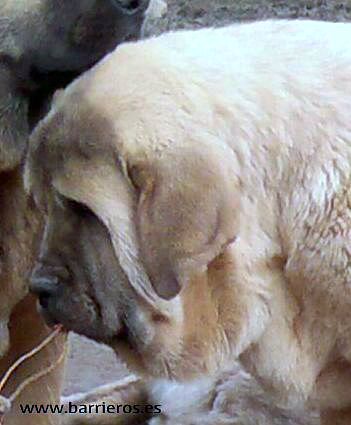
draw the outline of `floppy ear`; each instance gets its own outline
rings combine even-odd
[[[27,109],[27,101],[18,91],[13,76],[8,68],[0,65],[0,153],[0,171],[8,170],[17,166],[21,161],[24,155],[27,143],[28,136]]]
[[[73,161],[67,160],[64,167],[53,180],[53,185],[61,194],[84,204],[91,209],[106,227],[109,233],[115,251],[120,264],[132,286],[143,299],[154,306],[159,305],[159,300],[153,288],[140,260],[137,237],[135,232],[134,219],[135,198],[132,187],[127,183],[116,163],[112,163],[86,160],[80,161]],[[35,178],[31,175],[31,171],[27,168],[26,173],[27,185],[30,189],[35,191]]]
[[[136,215],[136,222],[141,260],[157,294],[164,299],[170,299],[177,294],[193,273],[204,271],[212,260],[221,253],[226,246],[235,239],[238,231],[238,201],[234,154],[224,145],[212,140],[213,143],[202,143],[198,140],[181,147],[169,147],[156,160],[135,164],[129,168],[129,173],[134,184],[139,190],[139,198]]]
[[[131,163],[119,170],[117,164],[94,161],[65,163],[65,170],[55,178],[53,184],[62,194],[85,204],[101,219],[108,229],[121,265],[135,290],[146,300],[154,305],[160,301],[157,295],[164,299],[170,299],[175,296],[193,273],[200,272],[234,240],[238,233],[239,200],[236,194],[237,180],[234,155],[227,147],[218,145],[195,144],[178,150],[169,148],[158,158],[150,159],[146,162]],[[134,189],[127,180],[127,169]]]

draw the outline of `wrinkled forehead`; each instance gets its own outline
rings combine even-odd
[[[117,161],[110,142],[113,138],[112,127],[106,118],[94,108],[78,100],[63,103],[59,108],[51,110],[45,119],[41,121],[30,137],[25,170],[25,182],[27,191],[33,195],[38,205],[45,208],[52,198],[52,194],[57,188],[57,182],[62,179],[80,181],[80,185],[84,185],[83,173],[90,172],[97,168],[98,164],[111,165]]]

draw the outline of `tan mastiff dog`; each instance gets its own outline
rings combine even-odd
[[[32,276],[32,287],[48,320],[115,347],[129,363],[149,375],[185,380],[231,366],[237,357],[265,386],[278,405],[297,409],[316,405],[323,413],[324,425],[350,424],[351,390],[351,247],[350,243],[351,99],[351,25],[304,21],[269,21],[224,28],[172,33],[142,42],[124,44],[62,93],[32,136],[25,180],[47,220],[37,265]]]
[[[30,129],[44,112],[54,90],[66,84],[97,61],[107,52],[126,39],[137,38],[143,21],[147,1],[89,0],[63,0],[59,2],[52,0],[2,0],[0,6],[0,359],[0,374],[4,373],[12,362],[25,352],[31,349],[49,332],[36,310],[36,300],[28,295],[27,277],[32,266],[34,252],[38,246],[34,237],[40,230],[42,221],[40,213],[25,193],[23,188],[21,163],[25,152]],[[59,418],[48,415],[21,415],[18,403],[41,403],[58,402],[62,372],[58,370],[49,376],[40,380],[37,385],[31,385],[22,395],[5,419],[7,425],[58,423]],[[63,340],[59,340],[34,359],[19,369],[6,387],[3,394],[8,395],[26,378],[56,360],[63,348]]]

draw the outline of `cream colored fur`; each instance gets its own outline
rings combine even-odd
[[[39,198],[49,202],[54,191],[84,203],[98,215],[109,230],[117,255],[133,289],[169,318],[169,323],[147,334],[151,343],[141,354],[149,372],[184,379],[195,373],[213,373],[238,359],[265,385],[278,406],[300,409],[305,406],[341,410],[351,406],[350,363],[351,359],[350,317],[351,313],[351,186],[351,24],[301,21],[268,21],[225,28],[172,33],[141,42],[123,45],[59,96],[51,112],[33,135],[27,168],[27,183]],[[92,129],[101,116],[107,125],[100,126],[96,152],[81,135],[79,149],[90,154],[84,156],[75,150],[72,134],[78,134],[89,119]],[[136,187],[143,198],[142,208],[152,208],[154,223],[148,214],[136,227],[133,211]],[[177,288],[162,277],[170,269],[174,270],[181,292],[174,297]],[[160,193],[151,201],[147,188],[162,181]],[[147,323],[146,306],[136,303],[140,322]],[[158,259],[167,257],[169,267],[163,270]],[[114,171],[113,155],[118,156],[119,172]],[[46,156],[45,165],[39,165],[39,153]],[[147,276],[151,274],[155,283],[152,288]]]
[[[232,371],[222,374],[219,378],[212,380],[203,378],[191,383],[186,384],[164,381],[154,383],[150,389],[152,403],[161,403],[163,414],[150,420],[150,425],[320,425],[319,416],[314,412],[307,413],[304,411],[286,410],[275,407],[269,393],[263,390],[261,386],[249,375],[243,371],[240,367],[236,366]]]

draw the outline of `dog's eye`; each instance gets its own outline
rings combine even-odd
[[[60,206],[62,209],[67,210],[74,214],[76,217],[83,218],[96,218],[95,214],[88,206],[83,203],[67,197],[61,194],[57,193],[56,194],[55,196],[56,200],[56,204]]]
[[[67,201],[67,205],[71,211],[75,213],[78,216],[82,218],[86,218],[93,217],[95,216],[91,209],[86,206],[85,204],[78,202],[77,201],[68,199]]]

